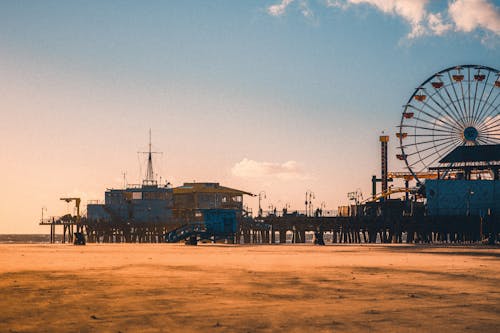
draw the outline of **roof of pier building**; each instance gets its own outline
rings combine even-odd
[[[460,146],[456,148],[439,161],[439,163],[454,163],[477,162],[487,162],[500,161],[500,144],[495,145],[484,145],[464,146]]]
[[[218,183],[202,182],[194,182],[192,183],[184,183],[182,186],[176,187],[173,190],[174,195],[177,194],[203,193],[219,193],[233,195],[245,195],[256,196],[249,192],[244,191],[223,186]]]

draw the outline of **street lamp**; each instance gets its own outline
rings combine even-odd
[[[41,209],[41,221],[43,224],[43,217],[44,211],[47,212],[47,208],[43,206]]]
[[[289,202],[286,202],[283,207],[282,210],[282,216],[283,216],[287,215],[288,211],[289,208],[291,207]]]
[[[312,199],[315,199],[315,194],[311,190],[307,190],[305,194],[305,200],[306,216],[311,215],[312,215]]]
[[[314,215],[313,214],[313,208],[312,199],[315,199],[315,195],[314,192],[310,192],[309,196],[309,200],[310,216]]]
[[[266,199],[266,193],[265,191],[261,191],[261,193],[260,191],[258,195],[259,203],[259,211],[258,215],[261,216],[262,216],[261,200],[263,196],[264,199]]]
[[[275,206],[273,204],[269,204],[268,208],[269,210],[268,216],[269,215],[273,214],[276,215],[275,212],[276,214],[275,210]]]
[[[360,199],[363,200],[363,196],[361,190],[359,188],[355,190],[357,191],[352,192],[348,192],[348,198],[349,200],[353,200],[355,203],[355,205],[359,205],[360,201]]]

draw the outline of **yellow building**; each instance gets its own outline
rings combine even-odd
[[[174,213],[175,217],[191,216],[199,210],[206,209],[226,209],[242,211],[243,207],[243,195],[255,196],[252,193],[227,187],[222,186],[218,183],[184,183],[183,185],[173,189]]]

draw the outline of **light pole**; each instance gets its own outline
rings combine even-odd
[[[305,196],[305,214],[307,217],[308,213],[308,191],[306,191]]]
[[[283,208],[283,215],[284,217],[287,213],[289,208],[291,207],[289,202],[286,202]]]
[[[311,190],[307,190],[305,194],[305,200],[306,216],[311,215],[312,215],[312,199],[315,199],[315,194]]]
[[[268,208],[269,210],[268,216],[269,215],[274,214],[275,216],[274,212],[275,206],[272,205],[274,204],[269,204]]]
[[[262,216],[261,200],[263,196],[264,199],[266,199],[266,193],[265,191],[261,191],[261,193],[260,191],[258,195],[259,203],[259,211],[258,216]]]
[[[326,209],[326,204],[323,200],[323,202],[321,202],[320,209],[320,213],[322,217],[323,215],[323,209]]]
[[[44,211],[47,212],[47,208],[46,207],[42,207],[41,210],[41,221],[43,224],[43,217]]]
[[[309,204],[310,212],[310,216],[313,216],[313,208],[312,199],[315,199],[315,195],[314,192],[310,192],[309,197]]]

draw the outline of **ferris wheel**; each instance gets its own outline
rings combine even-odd
[[[398,133],[395,135],[399,138],[401,154],[397,154],[397,159],[405,161],[408,169],[419,183],[418,174],[427,171],[429,167],[440,166],[439,160],[458,146],[500,144],[500,71],[489,67],[477,65],[462,65],[445,69],[433,75],[426,80],[417,88],[404,107]]]

